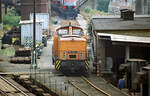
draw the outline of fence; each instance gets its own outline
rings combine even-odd
[[[33,69],[29,70],[31,71],[30,74],[31,72],[30,76],[31,78],[39,82],[43,85],[50,89],[52,91],[56,93],[60,96],[82,96],[86,95],[84,94],[71,85],[69,83],[67,79],[66,79],[67,77],[61,74],[55,74],[55,75],[50,72],[51,71],[47,72],[44,72],[44,70],[36,69],[35,70]]]

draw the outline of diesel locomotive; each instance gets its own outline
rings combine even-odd
[[[55,35],[54,34],[53,49],[53,54],[52,59],[56,69],[62,71],[64,73],[83,73],[83,74],[88,72],[89,67],[89,63],[87,59],[87,41],[86,37],[84,33],[84,31],[81,27],[77,26],[74,26],[70,24],[69,25],[61,27],[57,29]]]

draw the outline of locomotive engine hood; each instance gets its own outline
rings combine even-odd
[[[74,35],[70,36],[69,35],[61,37],[59,39],[59,46],[58,46],[60,54],[60,59],[65,60],[85,60],[86,58],[86,39],[82,37],[78,36],[72,36]]]

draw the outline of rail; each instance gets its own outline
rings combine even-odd
[[[3,77],[1,76],[0,75],[0,79],[4,80],[4,81],[14,88],[20,92],[25,96],[30,96],[24,92],[13,84],[9,81]],[[6,95],[5,95],[3,96],[8,96]]]
[[[87,93],[74,84],[73,84],[71,80],[68,80],[69,83],[78,90],[87,96],[89,96]]]
[[[101,93],[105,94],[107,96],[112,96],[101,89],[96,86],[86,78],[83,76],[81,78],[94,88]]]
[[[77,6],[78,4],[77,9],[78,9],[89,0],[80,0],[76,3],[78,3]]]
[[[3,96],[8,96],[8,94],[0,89],[0,94]]]
[[[83,76],[81,76],[81,79],[85,81],[86,83],[92,87],[98,92],[107,96],[112,96],[106,92],[105,91],[101,89],[96,86],[85,77]],[[70,80],[69,78],[68,83],[74,87],[86,96],[90,96],[91,95],[86,92],[84,91],[86,90],[84,90],[75,84],[73,83],[71,79]]]

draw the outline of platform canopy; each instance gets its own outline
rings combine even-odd
[[[112,41],[125,42],[138,43],[150,43],[150,38],[148,37],[141,37],[135,36],[121,35],[114,34],[102,33],[97,33],[97,35],[98,35],[100,39],[110,39]]]

